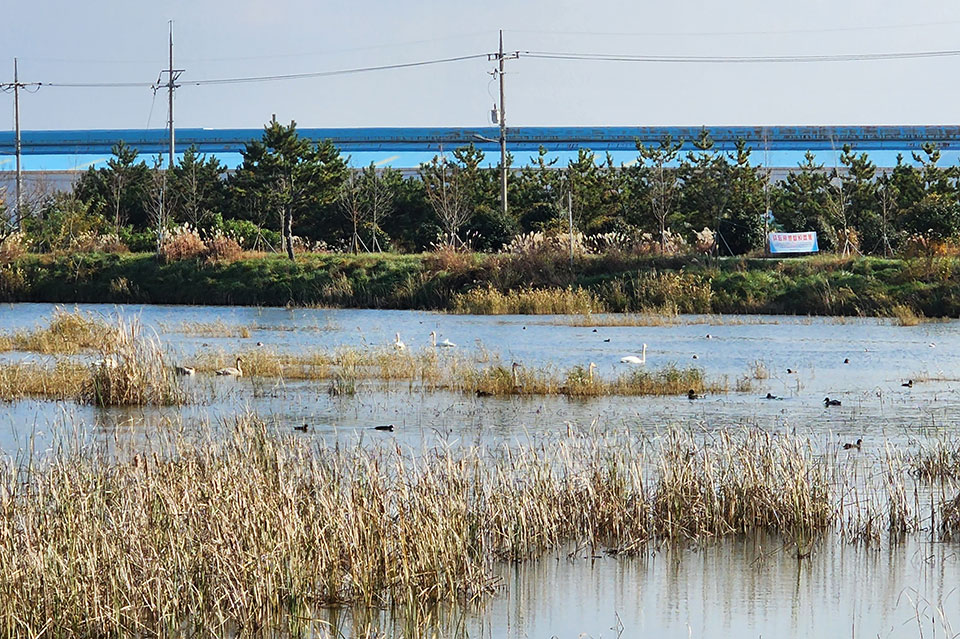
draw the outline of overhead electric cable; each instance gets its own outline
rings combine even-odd
[[[802,34],[848,32],[875,31],[902,30],[933,27],[948,27],[960,24],[960,21],[948,21],[899,24],[852,26],[846,27],[821,27],[801,29],[765,29],[730,31],[648,31],[626,32],[572,31],[521,29],[504,29],[505,32],[547,35],[578,35],[612,37],[648,37],[655,36],[672,37],[695,36],[725,36]]]
[[[482,53],[422,61],[345,69],[329,71],[308,72],[302,73],[230,78],[210,79],[182,82],[194,86],[274,81],[300,79],[354,74],[377,71],[417,67],[441,64],[474,59],[487,59],[488,54]]]
[[[718,64],[761,63],[797,63],[862,61],[950,57],[960,56],[960,50],[942,50],[936,51],[845,54],[775,56],[680,56],[658,55],[591,53],[575,52],[533,51],[521,52],[521,57],[548,59],[656,63],[695,63]]]

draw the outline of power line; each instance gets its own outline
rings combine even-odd
[[[154,83],[144,82],[102,82],[80,83],[54,82],[39,82],[38,86],[58,88],[151,88],[155,86]]]
[[[488,54],[482,53],[402,63],[314,72],[226,78],[217,78],[188,81],[182,81],[180,85],[202,86],[264,82],[303,79],[355,74],[370,72],[428,66],[477,59],[487,59]],[[141,82],[91,82],[87,83],[71,82],[41,82],[35,84],[39,86],[57,88],[162,88],[166,84]]]
[[[520,52],[522,57],[545,59],[597,61],[634,62],[648,63],[719,64],[763,63],[795,63],[842,62],[884,60],[951,57],[960,56],[960,50],[942,50],[937,51],[875,53],[816,55],[768,56],[678,56],[627,54],[614,54],[571,52],[533,51]]]
[[[579,35],[613,37],[642,37],[727,36],[762,35],[780,35],[849,32],[899,30],[933,27],[944,27],[958,25],[960,21],[950,21],[915,23],[890,25],[870,25],[843,27],[823,27],[803,29],[775,29],[731,31],[658,31],[624,32],[569,31],[549,30],[504,30],[513,33],[522,33],[546,35]]]
[[[732,64],[846,62],[955,57],[960,56],[960,50],[932,50],[933,51],[810,55],[766,56],[685,56],[552,51],[519,51],[520,57],[539,59],[652,63],[685,64]],[[401,63],[312,72],[219,78],[183,81],[183,85],[204,86],[267,82],[327,77],[428,66],[478,59],[488,59],[491,54],[482,53]],[[41,87],[62,88],[161,88],[160,83],[136,82],[37,82],[31,84],[37,89]]]
[[[345,75],[388,70],[428,66],[475,59],[487,59],[488,54],[482,53],[413,62],[364,67],[360,67],[328,71],[308,72],[304,73],[230,78],[210,79],[183,82],[187,84],[197,86],[276,81]]]

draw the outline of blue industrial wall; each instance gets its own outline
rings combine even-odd
[[[862,151],[886,150],[903,151],[918,149],[923,143],[930,142],[945,150],[960,149],[960,126],[831,126],[693,127],[518,127],[508,129],[508,148],[514,151],[533,151],[542,146],[551,151],[566,151],[587,148],[597,151],[634,150],[637,139],[647,144],[656,143],[665,136],[692,142],[705,127],[720,149],[731,149],[741,138],[756,150],[833,150],[849,144]],[[496,150],[499,130],[494,127],[476,128],[352,128],[300,129],[300,135],[318,140],[330,139],[344,152],[403,152],[451,150],[456,147],[472,143],[487,151]],[[24,155],[84,155],[109,153],[112,145],[121,140],[145,154],[161,153],[167,151],[167,132],[161,129],[140,130],[67,130],[22,132],[22,151]],[[206,153],[235,153],[242,149],[245,142],[261,137],[262,129],[178,129],[176,133],[177,148],[181,151],[191,145]],[[0,132],[0,154],[14,154],[14,132]]]

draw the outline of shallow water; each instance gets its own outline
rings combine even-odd
[[[420,392],[403,383],[377,390],[361,388],[355,397],[330,397],[327,382],[280,382],[251,379],[185,378],[184,385],[214,398],[200,405],[158,409],[106,409],[35,400],[0,404],[0,448],[11,455],[32,445],[40,450],[51,444],[50,433],[84,424],[101,440],[135,440],[171,423],[188,429],[248,410],[258,411],[284,432],[304,422],[312,427],[306,437],[341,443],[396,443],[416,449],[439,442],[501,444],[566,434],[568,427],[655,433],[675,424],[706,437],[721,429],[745,426],[803,434],[821,451],[837,451],[840,443],[863,437],[865,449],[854,460],[868,467],[882,455],[884,445],[909,449],[952,434],[960,419],[960,321],[940,322],[903,327],[872,319],[846,320],[786,317],[687,318],[676,326],[577,328],[562,317],[499,316],[483,317],[395,311],[253,308],[79,305],[81,310],[108,315],[136,316],[170,348],[172,361],[188,363],[195,354],[207,351],[233,352],[254,347],[258,341],[277,351],[339,346],[376,347],[391,345],[397,332],[410,348],[428,347],[430,330],[459,344],[450,351],[486,361],[493,352],[503,361],[562,369],[597,362],[599,374],[612,377],[627,369],[618,359],[648,346],[646,367],[697,365],[710,378],[728,377],[731,387],[761,360],[771,376],[754,381],[751,392],[719,394],[692,402],[683,397],[605,397],[585,400],[538,397],[479,398],[461,394]],[[480,637],[664,637],[943,636],[951,622],[959,628],[960,545],[928,543],[927,532],[911,535],[905,544],[865,549],[829,536],[817,544],[811,557],[798,562],[795,547],[778,540],[731,540],[698,549],[660,550],[638,558],[585,558],[582,548],[571,560],[563,552],[517,566],[499,566],[504,588],[480,610],[438,629],[443,637],[458,629]],[[0,333],[48,324],[53,304],[0,305]],[[249,338],[184,334],[184,324],[217,322],[249,330]],[[32,354],[3,353],[2,360],[43,358]],[[823,397],[842,399],[842,407],[824,408]],[[383,618],[384,629],[398,629],[398,619]],[[371,429],[382,424],[395,424],[393,434]],[[911,389],[900,385],[907,379],[917,380]],[[783,399],[762,399],[769,391]]]

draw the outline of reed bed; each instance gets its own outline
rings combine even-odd
[[[685,394],[692,390],[696,393],[726,393],[729,389],[727,379],[708,380],[700,368],[669,365],[655,369],[633,370],[605,380],[585,366],[575,366],[566,370],[557,370],[551,367],[514,367],[495,361],[487,365],[479,365],[472,357],[431,348],[397,353],[394,349],[374,349],[366,350],[343,348],[332,351],[315,350],[304,353],[280,353],[260,348],[241,351],[235,355],[222,352],[204,354],[194,362],[198,371],[210,373],[232,364],[237,356],[241,357],[245,376],[309,380],[331,380],[340,387],[349,383],[352,388],[359,382],[372,380],[415,383],[421,390],[434,391],[442,390],[490,396],[531,395],[565,395],[581,397],[616,395],[672,395]]]
[[[218,319],[213,322],[183,322],[178,325],[161,325],[160,329],[165,332],[177,333],[186,335],[208,337],[231,337],[250,338],[252,326],[230,324]]]
[[[653,437],[595,431],[568,431],[567,436],[498,447],[434,447],[414,452],[395,445],[344,447],[278,433],[274,426],[249,413],[230,420],[224,434],[205,433],[187,440],[177,428],[157,434],[146,450],[116,451],[83,444],[80,436],[65,437],[45,456],[23,460],[0,459],[0,630],[9,636],[69,636],[302,634],[323,606],[410,607],[481,601],[497,590],[497,562],[519,562],[571,548],[630,555],[660,544],[704,544],[728,537],[761,533],[780,537],[803,557],[813,541],[842,524],[848,469],[835,456],[816,453],[806,438],[751,429],[722,432],[708,437],[673,428]],[[906,468],[888,455],[882,458],[891,477],[887,527],[891,534],[904,531],[906,495],[900,488]],[[948,539],[960,529],[960,497],[941,504],[941,536]]]
[[[890,316],[894,324],[905,327],[917,325],[926,320],[923,316],[916,313],[913,309],[908,306],[900,304],[895,306],[890,309]]]
[[[919,450],[909,455],[908,461],[912,474],[921,480],[934,481],[950,480],[960,478],[960,440],[954,437],[938,439],[931,444],[922,446]]]
[[[60,400],[69,400],[79,397],[90,376],[90,369],[85,365],[60,359],[51,367],[29,362],[0,365],[0,400],[10,401],[26,398],[38,398]]]
[[[23,466],[6,460],[0,468],[0,594],[0,623],[7,635],[67,634],[85,636],[182,633],[219,634],[227,628],[266,628],[279,614],[308,620],[316,606],[347,604],[371,606],[481,599],[497,588],[492,568],[496,561],[520,561],[571,544],[632,554],[657,541],[700,542],[731,534],[762,531],[791,535],[797,530],[822,531],[832,520],[831,494],[820,465],[803,442],[791,437],[747,433],[725,436],[706,446],[674,430],[655,443],[622,435],[593,434],[508,448],[434,448],[415,454],[395,446],[344,449],[275,434],[256,416],[240,416],[224,439],[177,440],[126,457],[67,441],[51,456]]]
[[[155,405],[182,404],[186,397],[173,377],[173,372],[166,362],[163,350],[157,338],[145,336],[138,320],[127,321],[120,317],[112,341],[103,343],[100,348],[100,359],[91,366],[91,374],[87,377],[78,397],[82,402],[104,406]]]
[[[115,336],[116,329],[101,318],[77,310],[69,312],[57,307],[49,324],[30,331],[21,331],[6,335],[0,335],[0,351],[27,351],[45,354],[73,354],[99,349],[102,344],[110,342]]]
[[[594,293],[581,287],[555,288],[540,289],[536,288],[513,289],[506,292],[502,292],[492,287],[474,289],[454,295],[451,304],[451,311],[458,314],[492,315],[513,314],[545,315],[550,314],[589,314],[603,312],[606,308]]]

